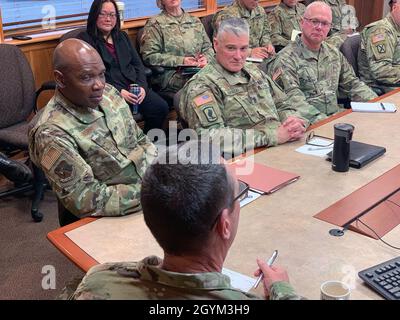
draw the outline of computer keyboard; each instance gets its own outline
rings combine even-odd
[[[385,298],[391,300],[400,300],[400,257],[397,257],[359,272],[358,274],[361,279],[365,281],[367,285]]]

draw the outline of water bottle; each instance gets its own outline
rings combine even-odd
[[[332,157],[332,170],[339,172],[345,172],[349,170],[350,154],[350,141],[351,141],[354,129],[354,126],[350,124],[339,123],[334,125],[334,143]]]
[[[139,85],[135,84],[130,84],[129,87],[129,92],[135,95],[135,96],[139,96],[140,92],[140,88]],[[138,108],[139,104],[137,103],[133,104],[131,104],[131,110],[132,114],[137,114],[138,112]]]

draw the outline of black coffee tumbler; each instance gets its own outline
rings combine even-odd
[[[332,170],[339,172],[345,172],[349,170],[350,152],[350,141],[351,141],[354,129],[354,126],[350,124],[339,123],[334,125],[334,142],[332,158]]]

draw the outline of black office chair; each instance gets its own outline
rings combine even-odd
[[[28,136],[29,124],[28,117],[33,113],[37,112],[36,102],[38,97],[42,91],[54,88],[45,83],[38,91],[35,91],[35,84],[33,74],[28,61],[23,53],[17,46],[5,44],[0,44],[0,72],[1,76],[0,83],[0,149],[4,151],[7,155],[11,155],[19,150],[28,151]],[[18,194],[24,193],[30,190],[34,190],[31,212],[32,217],[35,222],[40,222],[44,216],[38,210],[40,200],[43,198],[46,182],[43,172],[32,163],[33,178],[33,182],[20,185],[16,185],[11,189],[0,193],[0,198]]]
[[[157,86],[152,85],[152,89],[160,95],[167,103],[170,107],[171,110],[173,107],[173,101],[175,93],[174,92],[170,92],[160,91],[160,88],[155,87]],[[151,72],[148,77],[149,81],[147,82],[151,83],[151,79],[150,81],[151,76],[156,75],[164,74],[166,69],[162,66],[158,66],[146,65],[145,63],[145,67],[151,70]],[[142,40],[143,35],[144,31],[144,27],[141,28],[137,30],[136,39],[137,50],[141,56],[140,51]]]
[[[177,120],[180,125],[182,129],[188,128],[188,125],[186,121],[182,118],[179,106],[180,106],[180,100],[183,89],[180,89],[174,96],[174,100],[173,98],[174,103],[173,103],[175,110],[177,114]]]
[[[212,22],[214,15],[215,14],[210,14],[208,15],[200,18],[200,19],[209,38],[211,42],[212,44],[213,42],[213,34],[214,30],[213,29]]]
[[[358,52],[360,47],[361,39],[361,35],[357,34],[347,38],[340,47],[340,50],[342,53],[346,58],[351,66],[352,66],[355,73],[357,77],[359,77],[358,62]]]

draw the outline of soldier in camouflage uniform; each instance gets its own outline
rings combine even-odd
[[[307,7],[301,26],[302,30],[302,36],[278,53],[270,72],[276,76],[276,81],[284,90],[290,99],[290,103],[296,107],[301,116],[306,118],[312,123],[316,122],[341,110],[337,102],[337,95],[338,89],[346,97],[351,98],[352,101],[367,101],[377,96],[373,91],[356,77],[352,68],[339,50],[323,41],[327,35],[332,17],[330,7],[321,2],[314,2]]]
[[[105,67],[96,50],[81,40],[70,39],[59,44],[54,53],[55,76],[57,88],[54,96],[40,114],[36,124],[29,133],[29,145],[31,158],[36,165],[42,168],[50,184],[65,208],[78,217],[91,216],[118,216],[140,211],[140,186],[145,170],[156,155],[156,149],[136,124],[125,101],[114,87],[105,84]]]
[[[358,26],[358,21],[355,15],[355,8],[347,4],[345,0],[320,0],[327,4],[331,7],[332,11],[332,26],[326,41],[337,48],[339,48],[347,38],[349,34],[353,33]],[[344,16],[344,6],[347,6],[348,9],[352,8],[353,9],[347,13],[353,16],[350,18]],[[350,19],[350,24],[346,25],[349,21],[346,20]]]
[[[370,24],[365,27],[361,34],[361,44],[358,57],[358,64],[361,79],[371,86],[378,89],[379,93],[387,92],[394,89],[390,84],[400,83],[400,2],[391,1],[391,12],[383,19]]]
[[[305,6],[297,0],[282,0],[282,2],[277,6],[274,9],[270,14],[271,37],[272,43],[277,51],[278,51],[290,43],[293,30],[296,30],[300,32],[300,22],[305,10]]]
[[[221,273],[225,258],[235,237],[239,222],[240,202],[247,195],[248,187],[237,180],[235,172],[229,166],[221,163],[220,153],[217,147],[201,141],[194,140],[177,148],[170,148],[155,161],[148,169],[143,180],[141,200],[145,222],[164,252],[164,260],[154,256],[150,256],[138,262],[107,263],[91,268],[71,298],[76,299],[216,299],[234,300],[261,299],[258,295],[233,288],[229,277]],[[264,277],[263,281],[265,298],[276,299],[301,299],[289,283],[289,279],[285,270],[277,266],[272,269],[261,259],[257,259],[258,269],[255,273],[256,277],[263,271]]]
[[[181,95],[180,105],[179,109],[181,117],[188,123],[189,127],[196,130],[198,134],[219,142],[227,155],[235,155],[254,148],[264,146],[272,146],[301,138],[305,130],[305,122],[298,118],[294,108],[286,103],[287,96],[276,86],[272,80],[256,67],[246,62],[248,43],[248,26],[245,20],[238,18],[231,18],[222,21],[217,35],[214,39],[214,45],[216,52],[216,59],[212,61],[186,84]]]
[[[160,14],[148,20],[144,28],[144,32],[141,42],[141,53],[145,64],[152,66],[162,66],[167,68],[163,74],[153,75],[152,79],[152,83],[160,92],[176,92],[183,87],[186,82],[191,76],[190,74],[183,74],[178,67],[180,65],[191,65],[195,67],[203,67],[213,57],[214,53],[211,43],[205,30],[203,25],[199,19],[183,11],[180,4],[181,1],[173,1],[173,6],[170,5],[171,0],[158,0],[157,5],[163,10]]]
[[[225,19],[235,17],[245,19],[249,25],[250,30],[249,57],[265,59],[275,55],[275,49],[271,41],[271,31],[267,15],[264,8],[258,4],[258,0],[235,0],[232,5],[226,7],[214,15],[212,24],[214,32],[216,35],[219,24]]]

